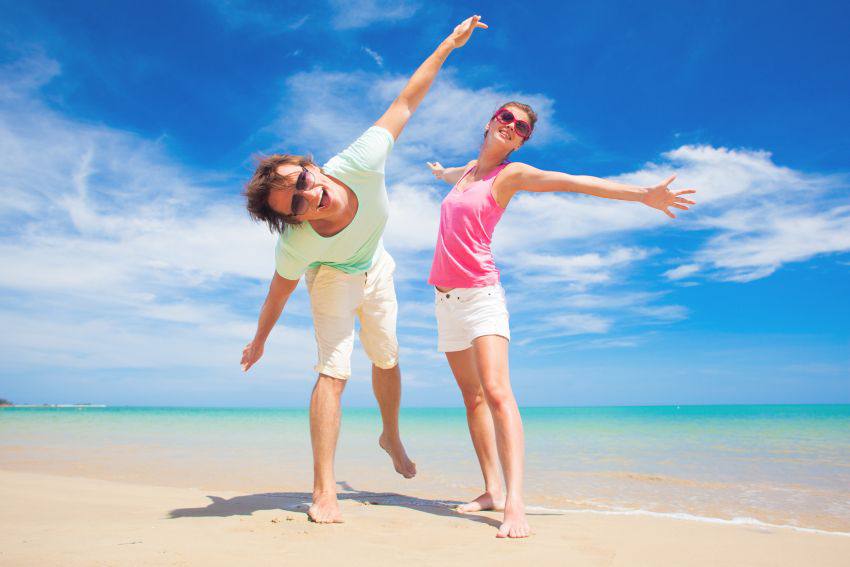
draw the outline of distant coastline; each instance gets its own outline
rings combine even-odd
[[[15,404],[2,400],[0,403],[0,408],[4,407],[17,408],[106,408],[107,406],[103,404],[79,403],[81,404]]]

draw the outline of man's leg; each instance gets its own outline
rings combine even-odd
[[[361,323],[360,338],[367,355],[372,362],[372,378],[373,390],[382,414],[383,430],[378,443],[391,457],[395,470],[406,478],[412,478],[416,473],[416,465],[408,458],[399,434],[399,412],[401,393],[401,377],[398,361],[399,348],[396,333],[396,325],[398,308],[393,279],[395,263],[385,250],[363,279],[363,301],[357,311]]]
[[[399,429],[399,413],[401,393],[401,379],[400,370],[398,364],[388,369],[384,369],[372,364],[372,379],[373,391],[378,402],[381,413],[383,425],[383,431],[379,438],[379,444],[391,457],[395,470],[406,478],[413,478],[416,473],[416,465],[408,457],[400,438]]]
[[[310,425],[314,464],[313,504],[307,512],[311,520],[322,523],[342,522],[337,500],[333,465],[340,424],[342,391],[350,374],[350,359],[353,347],[354,317],[357,296],[358,282],[346,274],[323,265],[314,271],[308,272],[307,283],[310,296],[318,353],[316,369],[319,375],[312,393],[310,407]]]
[[[338,505],[334,472],[334,456],[340,428],[341,408],[341,397],[346,381],[320,374],[312,392],[310,407],[310,426],[314,465],[313,501],[308,511],[309,518],[318,523],[328,523],[343,522]]]

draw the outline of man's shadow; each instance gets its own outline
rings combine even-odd
[[[174,519],[184,517],[223,517],[252,514],[256,511],[265,510],[280,510],[305,514],[313,495],[307,492],[280,492],[237,496],[229,499],[208,495],[211,501],[207,506],[198,508],[182,508],[169,511],[169,518]],[[338,495],[338,500],[351,500],[367,505],[393,506],[406,508],[443,517],[460,518],[489,525],[497,528],[502,524],[495,519],[484,516],[458,513],[454,508],[462,502],[424,499],[395,493],[360,491],[353,488],[346,482],[337,482],[341,489]]]

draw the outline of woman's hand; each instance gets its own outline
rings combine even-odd
[[[668,186],[677,176],[672,174],[668,179],[657,185],[646,189],[646,191],[641,200],[646,205],[659,210],[663,212],[672,218],[676,218],[674,214],[670,212],[669,207],[673,207],[683,210],[689,210],[688,205],[695,205],[694,201],[682,197],[680,195],[697,193],[692,189],[688,189],[677,191],[672,191]]]
[[[453,48],[459,48],[465,45],[471,36],[474,30],[478,28],[485,29],[489,27],[480,21],[480,15],[475,15],[465,20],[455,27],[454,31],[444,40],[449,43]]]
[[[444,174],[446,169],[438,162],[426,162],[432,173],[436,179],[443,179]]]
[[[249,343],[243,350],[241,361],[242,370],[246,371],[260,359],[264,351],[264,344],[255,340]]]

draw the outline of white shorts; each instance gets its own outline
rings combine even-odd
[[[503,288],[498,285],[474,288],[456,288],[444,293],[435,288],[435,307],[438,329],[438,352],[452,352],[464,350],[470,347],[474,339],[486,335],[498,335],[510,340],[509,317]]]
[[[371,362],[379,368],[388,369],[398,364],[398,343],[396,333],[397,303],[393,279],[395,262],[387,252],[383,251],[368,272],[357,274],[348,274],[327,266],[321,266],[308,270],[305,278],[310,297],[318,352],[317,372],[337,379],[349,379],[351,372],[351,356],[353,349],[355,317],[360,319],[360,340]]]

